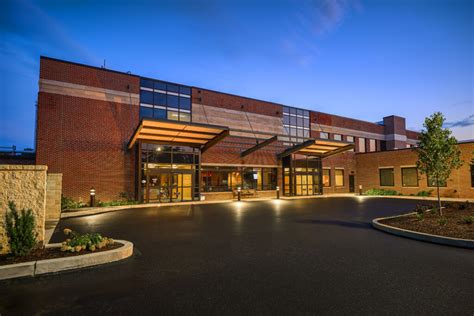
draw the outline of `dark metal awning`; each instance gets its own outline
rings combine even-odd
[[[268,145],[269,145],[278,140],[278,138],[277,136],[273,136],[273,137],[267,139],[247,149],[241,153],[241,157],[244,157]]]
[[[311,139],[287,149],[278,155],[278,159],[292,154],[301,154],[305,155],[318,156],[323,158],[346,151],[350,150],[354,148],[354,144],[347,143],[338,141],[321,139]]]
[[[229,135],[229,128],[221,126],[203,124],[187,122],[164,120],[149,119],[143,119],[138,126],[128,144],[128,149],[131,149],[137,141],[143,141],[174,145],[182,145],[196,147],[200,147],[202,152],[206,151],[208,149],[224,138]]]

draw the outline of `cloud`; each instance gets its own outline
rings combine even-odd
[[[444,123],[444,127],[448,128],[461,127],[466,127],[474,125],[474,114],[472,114],[467,117],[460,120],[448,122]]]
[[[355,0],[314,0],[301,3],[295,11],[290,13],[287,23],[287,30],[286,35],[281,41],[281,48],[284,53],[292,57],[296,63],[302,66],[306,66],[312,64],[315,58],[319,53],[317,42],[341,26],[351,11],[362,12],[362,7],[359,1]]]

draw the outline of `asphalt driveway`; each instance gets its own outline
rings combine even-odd
[[[354,197],[226,203],[222,204],[136,209],[72,219],[61,220],[51,242],[63,240],[62,229],[68,227],[81,232],[99,232],[107,236],[135,242],[135,256],[125,261],[101,267],[35,278],[0,282],[0,315],[21,314],[167,314],[172,313],[215,314],[232,313],[271,314],[307,313],[326,314],[474,314],[474,251],[420,242],[394,236],[372,229],[370,223],[372,218],[406,212],[418,202],[411,200]]]

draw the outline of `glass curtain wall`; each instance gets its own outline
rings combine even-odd
[[[282,159],[283,169],[283,194],[286,196],[291,196],[314,195],[322,194],[322,177],[321,158],[303,155],[292,154]]]
[[[145,143],[140,143],[141,171],[141,177],[139,185],[140,196],[144,202],[150,203],[157,202],[168,202],[191,201],[199,198],[199,169],[200,153],[198,148],[187,147],[183,146],[174,146],[160,145]]]
[[[276,168],[230,167],[201,166],[201,186],[202,192],[222,192],[236,190],[239,186],[243,189],[253,189],[258,191],[263,190],[275,190],[277,183],[277,170]]]

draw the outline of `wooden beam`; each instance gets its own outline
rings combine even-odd
[[[213,139],[206,143],[201,149],[201,154],[208,150],[208,149],[216,144],[229,135],[229,131],[230,130],[226,129],[219,134]]]
[[[277,136],[273,136],[273,137],[267,139],[260,143],[259,143],[252,147],[248,149],[247,149],[240,154],[241,157],[244,157],[274,142],[278,140],[278,138]]]

